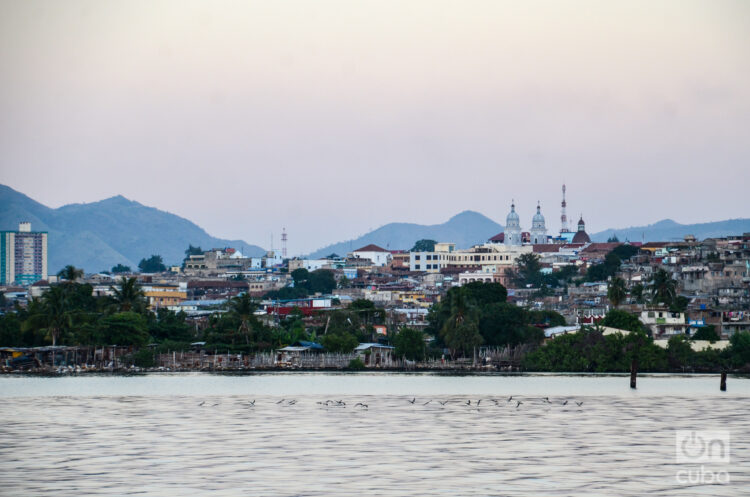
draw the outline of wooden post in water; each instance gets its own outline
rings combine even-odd
[[[727,374],[726,372],[722,372],[721,374],[720,389],[722,391],[726,391],[727,389],[726,382],[727,378]]]
[[[631,390],[632,389],[636,389],[637,373],[637,362],[634,358],[631,363],[630,385]]]

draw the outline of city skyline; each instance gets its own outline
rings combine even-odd
[[[529,225],[539,200],[550,231],[558,231],[561,183],[567,183],[570,223],[582,212],[591,231],[647,224],[667,218],[688,224],[749,216],[745,198],[750,152],[750,67],[744,54],[750,43],[750,7],[744,2],[707,2],[534,4],[478,2],[469,9],[459,2],[238,4],[164,1],[159,3],[67,2],[63,4],[2,2],[0,63],[6,68],[0,94],[1,182],[51,207],[118,195],[186,217],[216,237],[239,238],[265,247],[287,227],[290,253],[305,253],[335,241],[351,239],[390,222],[440,223],[463,210],[474,210],[502,223],[514,198],[523,226]],[[321,230],[321,217],[335,219]]]

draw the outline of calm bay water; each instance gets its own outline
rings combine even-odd
[[[310,374],[236,375],[185,374],[133,376],[35,377],[0,377],[0,495],[396,495],[711,495],[748,495],[750,491],[750,379],[729,378],[729,392],[719,392],[718,377],[641,376],[638,391],[628,389],[628,377],[556,375],[502,376],[451,376],[404,374]],[[675,463],[675,430],[728,430],[731,435],[731,463],[707,468],[727,471],[729,484],[694,484],[677,482],[676,473],[693,467]]]

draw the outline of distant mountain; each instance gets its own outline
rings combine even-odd
[[[670,219],[666,219],[647,226],[633,227],[618,229],[610,229],[591,235],[592,241],[602,242],[615,235],[621,241],[629,240],[633,242],[650,241],[670,241],[681,240],[688,234],[694,235],[699,240],[707,238],[723,237],[731,235],[739,235],[750,232],[750,219],[744,218],[696,224],[680,224]]]
[[[239,249],[244,255],[257,256],[266,252],[263,248],[238,240],[226,240],[213,237],[187,219],[118,196],[87,204],[71,204],[53,210],[4,185],[0,185],[0,230],[16,230],[20,221],[31,221],[33,231],[48,231],[48,265],[50,274],[54,274],[67,264],[71,264],[88,272],[107,270],[119,263],[129,266],[135,270],[140,260],[153,254],[161,255],[166,264],[179,264],[184,257],[184,251],[190,244],[201,247],[205,250],[218,247],[233,247]]]
[[[408,223],[390,223],[379,228],[356,239],[329,245],[310,254],[312,258],[324,257],[332,253],[343,255],[371,243],[390,250],[409,250],[419,239],[430,239],[440,242],[455,242],[458,248],[467,248],[473,245],[485,242],[490,238],[503,230],[503,226],[481,214],[473,211],[464,211],[442,224],[434,225],[423,225]]]
[[[464,211],[443,224],[433,225],[423,225],[407,223],[390,223],[353,240],[335,243],[308,254],[312,258],[324,257],[332,253],[343,255],[371,243],[390,250],[409,250],[417,240],[424,239],[456,243],[458,248],[465,248],[485,242],[493,236],[503,231],[504,227],[481,214],[473,211]],[[736,219],[697,224],[682,225],[670,219],[666,219],[647,226],[618,229],[608,229],[591,235],[592,241],[603,242],[616,234],[620,241],[663,241],[682,240],[686,234],[692,234],[698,239],[742,234],[750,231],[750,219]]]

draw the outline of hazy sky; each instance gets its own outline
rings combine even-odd
[[[96,201],[116,194],[187,217],[215,236],[243,239],[267,247],[287,227],[291,255],[355,237],[390,221],[441,223],[460,211],[472,208],[503,224],[513,196],[526,229],[540,199],[550,232],[559,229],[560,184],[567,182],[570,218],[582,212],[590,231],[650,223],[668,217],[684,223],[750,216],[750,2],[744,1],[412,1],[102,1],[0,1],[0,181],[49,206]]]

